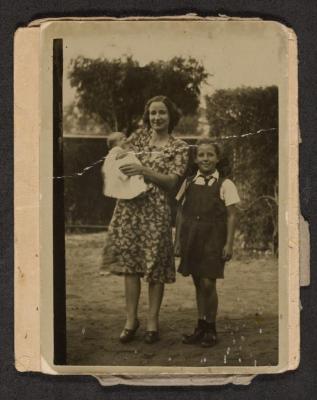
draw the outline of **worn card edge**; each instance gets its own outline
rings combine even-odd
[[[289,274],[289,299],[288,303],[289,313],[288,317],[289,321],[289,342],[288,363],[289,369],[295,369],[299,366],[300,356],[299,350],[300,346],[300,325],[299,321],[300,307],[299,291],[300,287],[300,263],[300,240],[299,231],[300,227],[299,190],[299,134],[298,111],[298,63],[293,61],[298,61],[297,46],[297,40],[295,32],[291,29],[287,28],[289,37],[288,39],[289,51],[288,68],[289,72],[288,99],[289,103],[288,112],[289,138],[289,161],[293,166],[293,171],[288,175],[290,192],[289,199],[290,205],[289,210]]]
[[[65,21],[76,22],[91,22],[114,21],[150,21],[183,20],[221,21],[241,21],[245,20],[250,21],[263,21],[263,19],[256,17],[247,17],[249,18],[229,16],[222,14],[218,14],[218,16],[206,16],[202,17],[195,13],[188,13],[184,15],[174,16],[157,16],[153,17],[149,16],[138,16],[138,15],[126,17],[97,16],[98,17],[80,17],[72,16],[68,17],[46,18],[38,19],[31,21],[28,25],[28,27],[40,27],[42,24],[52,22],[61,22]]]
[[[39,30],[35,28],[21,28],[16,31],[14,38],[14,264],[14,315],[15,337],[15,366],[18,371],[40,371],[40,275],[39,252],[39,181],[38,177],[39,163],[39,101],[38,96],[33,94],[39,93],[39,64],[38,60],[39,44]]]
[[[18,58],[22,54],[15,54],[15,99],[20,100],[21,95],[21,103],[15,101],[15,288],[15,324],[16,336],[15,340],[16,356],[16,368],[20,371],[26,371],[30,370],[37,371],[44,370],[48,373],[58,373],[47,364],[40,356],[40,343],[33,339],[39,336],[39,301],[39,294],[36,290],[35,281],[39,279],[39,262],[36,256],[39,244],[37,240],[29,259],[25,259],[24,254],[27,249],[26,243],[21,241],[27,230],[20,225],[21,214],[19,209],[27,204],[23,196],[27,197],[29,193],[21,188],[20,179],[23,174],[16,159],[20,158],[20,162],[28,163],[30,159],[26,151],[27,146],[32,147],[30,143],[23,144],[23,131],[24,138],[31,137],[36,143],[39,133],[38,99],[34,95],[39,84],[38,77],[39,66],[37,62],[30,63],[29,68],[19,68]],[[38,61],[39,41],[39,28],[20,28],[17,32],[15,38],[15,52],[22,53],[24,49],[27,54],[26,58],[30,61],[29,52],[36,55],[31,61]],[[38,208],[37,204],[39,192],[35,190],[27,210],[34,218],[38,217]],[[27,280],[21,271],[22,252],[24,269],[32,268],[35,274],[34,279]],[[34,324],[27,323],[21,316],[24,311],[30,321],[30,299],[32,304],[31,309],[31,318],[33,318]],[[34,122],[20,127],[20,118],[24,118],[23,113],[27,115],[28,121]],[[21,331],[29,332],[34,341],[31,341],[21,335]],[[29,89],[28,98],[32,98],[33,102],[22,101],[25,94]],[[29,297],[30,292],[33,296],[21,305],[21,297],[25,296]],[[39,160],[35,145],[33,149],[35,163]],[[28,137],[28,128],[33,126],[34,130],[30,132]],[[34,230],[28,238],[31,243]],[[23,79],[27,76],[35,79]],[[33,175],[36,179],[37,175],[33,170]],[[297,362],[291,365],[296,368]],[[26,359],[27,363],[20,361]],[[130,378],[128,384],[132,384]],[[32,86],[28,83],[32,81]]]

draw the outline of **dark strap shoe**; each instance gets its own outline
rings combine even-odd
[[[207,328],[201,340],[201,346],[205,348],[212,347],[216,345],[218,340],[216,330],[213,325],[212,327]]]
[[[134,338],[137,330],[138,329],[140,324],[138,320],[136,320],[136,323],[135,328],[131,329],[124,328],[120,335],[119,339],[121,343],[127,343],[131,342]]]
[[[145,343],[150,344],[152,344],[160,340],[159,333],[158,331],[146,331],[144,338]]]
[[[206,324],[204,320],[198,320],[198,322],[197,326],[192,334],[184,334],[183,336],[182,343],[185,344],[195,344],[200,343],[204,335],[205,331],[205,324]]]

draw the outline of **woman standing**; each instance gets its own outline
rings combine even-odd
[[[148,101],[145,107],[143,119],[145,128],[134,133],[130,136],[129,141],[134,148],[141,164],[129,164],[121,166],[121,171],[128,176],[142,175],[149,188],[145,194],[130,200],[118,200],[112,219],[109,226],[107,244],[104,250],[104,264],[108,265],[112,273],[124,275],[125,279],[125,292],[127,316],[125,325],[119,339],[123,343],[131,342],[139,326],[137,314],[141,287],[140,282],[141,276],[148,284],[149,300],[145,342],[150,344],[159,340],[159,312],[163,297],[165,283],[171,283],[175,281],[175,270],[172,237],[171,212],[168,196],[168,192],[172,190],[178,182],[180,176],[184,174],[188,159],[188,148],[186,143],[172,136],[172,132],[179,120],[181,114],[171,100],[164,96],[156,96]]]

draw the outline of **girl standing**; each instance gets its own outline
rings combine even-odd
[[[216,323],[216,318],[218,306],[218,299],[216,287],[216,280],[224,277],[224,268],[225,262],[230,260],[232,256],[236,216],[236,204],[240,201],[236,187],[232,181],[221,176],[217,169],[220,159],[220,148],[209,138],[205,138],[198,141],[196,150],[195,161],[199,169],[195,176],[187,179],[180,191],[181,209],[182,216],[180,226],[177,226],[176,249],[179,245],[181,261],[178,272],[185,276],[191,275],[195,286],[198,317],[197,325],[193,333],[183,336],[183,343],[188,344],[200,343],[204,347],[210,347],[216,344],[217,340]]]

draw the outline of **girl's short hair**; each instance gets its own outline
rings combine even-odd
[[[169,115],[169,122],[168,133],[171,133],[179,121],[182,114],[178,107],[166,96],[160,95],[152,98],[146,103],[143,116],[143,122],[147,129],[151,128],[150,127],[149,114],[149,109],[151,104],[155,102],[162,102],[166,107],[168,111]]]
[[[214,147],[216,154],[219,160],[220,161],[222,157],[222,151],[220,145],[214,141],[215,140],[209,137],[205,137],[203,138],[199,138],[196,143],[195,150],[195,157],[197,154],[197,150],[199,146],[204,144],[211,145]]]

